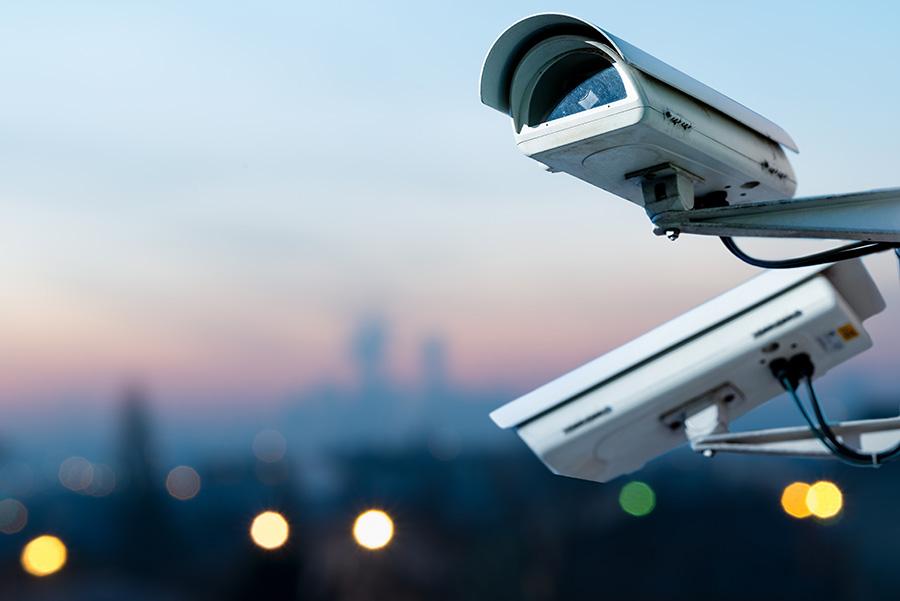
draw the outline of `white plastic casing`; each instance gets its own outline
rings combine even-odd
[[[713,405],[719,406],[718,419],[723,425],[785,391],[769,370],[772,360],[804,353],[811,357],[817,378],[836,365],[871,347],[871,340],[861,321],[882,310],[885,303],[861,262],[855,259],[826,267],[766,272],[607,354],[494,411],[491,416],[500,427],[512,427],[554,473],[603,483],[640,468],[648,461],[686,442],[684,420]]]
[[[792,198],[797,182],[782,146],[797,150],[793,140],[775,124],[721,94],[594,25],[567,15],[544,14],[531,16],[511,26],[493,45],[483,65],[481,84],[483,102],[513,117],[515,142],[523,153],[555,171],[562,171],[642,206],[644,201],[640,178],[633,174],[668,163],[694,175],[695,199],[724,196],[730,205]],[[542,76],[559,56],[572,52],[599,53],[615,66],[627,90],[627,98],[544,123],[523,124],[522,108],[540,88]]]

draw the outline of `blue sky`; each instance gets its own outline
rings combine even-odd
[[[564,175],[547,175],[515,149],[508,120],[478,101],[480,63],[494,39],[512,22],[538,11],[567,12],[603,27],[775,121],[792,134],[802,153],[792,156],[801,196],[896,186],[899,123],[891,114],[900,86],[892,68],[900,59],[895,30],[898,9],[888,3],[605,3],[591,2],[443,3],[158,2],[152,4],[35,2],[4,7],[0,27],[0,184],[2,303],[0,315],[0,398],[6,403],[110,396],[124,379],[146,379],[173,407],[228,396],[270,399],[325,379],[350,379],[347,343],[359,321],[375,313],[390,322],[395,346],[391,368],[399,380],[415,380],[421,340],[438,335],[449,343],[452,377],[474,386],[503,382],[522,392],[632,338],[747,278],[756,271],[733,260],[715,239],[658,240],[640,209]],[[899,351],[896,264],[880,256],[869,263],[890,304],[871,324],[877,347],[853,363],[855,369],[875,373]],[[796,244],[754,242],[747,247],[769,255],[795,252]]]

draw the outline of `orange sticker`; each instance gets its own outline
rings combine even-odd
[[[848,323],[838,328],[837,327],[837,331],[844,341],[849,341],[859,336],[859,333],[853,325]]]

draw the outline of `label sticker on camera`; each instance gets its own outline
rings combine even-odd
[[[816,338],[816,339],[819,344],[826,353],[832,353],[840,351],[844,348],[844,342],[841,335],[839,335],[837,331],[830,331]]]
[[[844,341],[849,341],[859,336],[859,333],[856,329],[850,322],[836,329],[838,334],[842,337]]]

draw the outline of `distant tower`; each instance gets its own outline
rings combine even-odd
[[[368,394],[381,392],[385,390],[388,384],[387,349],[388,340],[386,323],[381,316],[369,316],[361,322],[353,338],[352,347],[353,357],[363,391]]]
[[[123,411],[119,452],[121,468],[126,470],[125,479],[127,484],[142,492],[151,488],[153,484],[153,471],[148,460],[150,449],[151,440],[149,419],[147,413],[147,402],[145,392],[139,387],[132,386],[125,390],[122,400]]]
[[[151,574],[162,565],[155,559],[172,545],[172,534],[163,505],[162,493],[163,481],[161,476],[148,460],[152,437],[147,406],[147,397],[142,388],[133,386],[126,389],[122,399],[123,408],[119,454],[123,488],[118,490],[116,509],[113,519],[118,522],[117,531],[119,548],[115,560],[121,568],[140,574]]]
[[[447,365],[447,346],[445,341],[437,335],[430,335],[423,343],[421,349],[421,359],[422,379],[426,398],[434,399],[447,395],[450,384]]]

